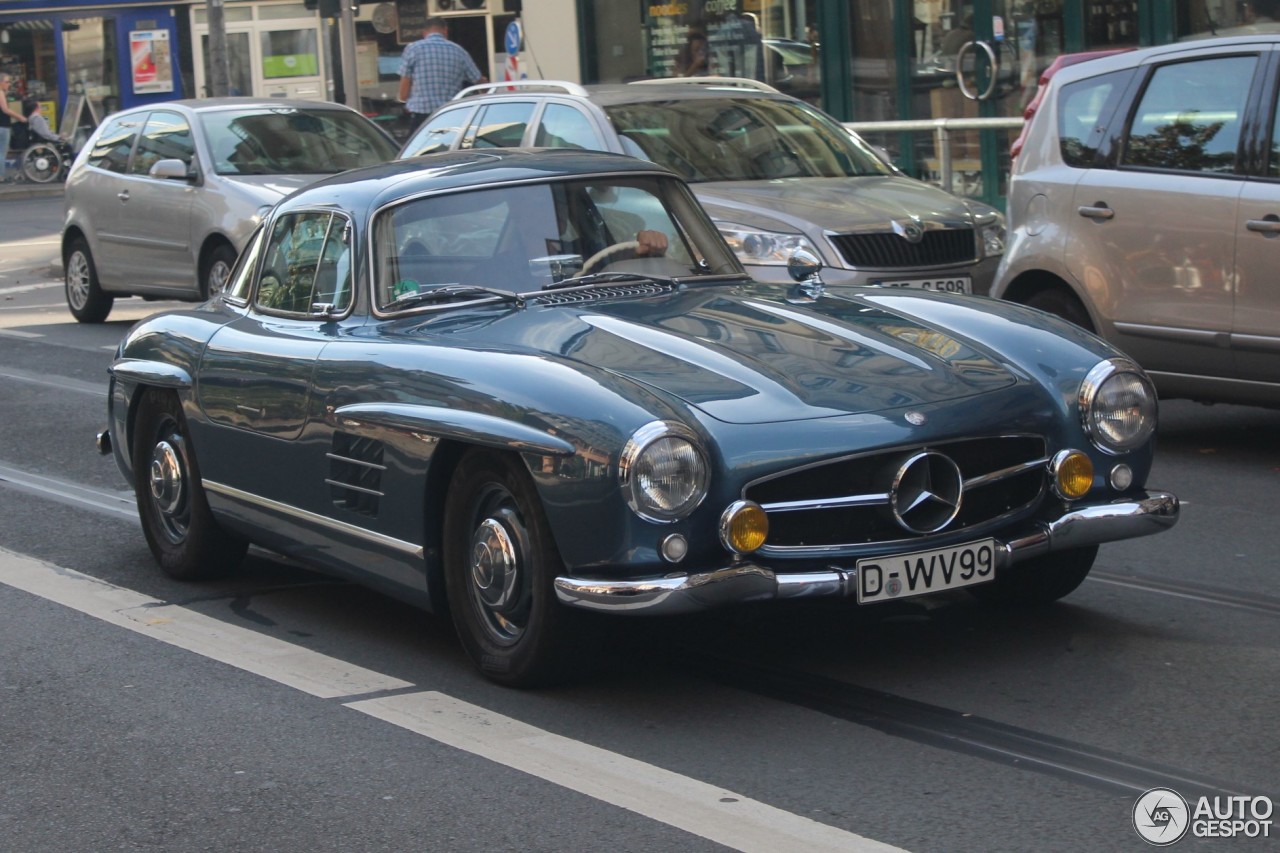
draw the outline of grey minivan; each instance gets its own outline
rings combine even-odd
[[[1280,407],[1280,215],[1280,34],[1268,36],[1208,39],[1146,49],[1093,60],[1060,70],[1052,79],[1013,165],[1008,202],[1010,240],[991,295],[1049,310],[1101,335],[1127,352],[1146,368],[1162,396]]]
[[[218,292],[262,213],[283,196],[326,175],[393,159],[397,144],[364,115],[339,104],[312,101],[239,97],[166,102],[133,108],[108,116],[82,147],[71,168],[66,185],[62,246],[68,307],[78,322],[95,323],[105,321],[116,297],[129,296],[197,301]]]

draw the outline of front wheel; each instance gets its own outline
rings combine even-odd
[[[223,576],[237,567],[247,551],[247,542],[225,532],[212,517],[202,485],[195,453],[180,402],[174,392],[152,389],[144,392],[135,421],[133,448],[133,472],[136,500],[145,537],[161,569],[169,576],[181,580],[200,580]]]
[[[101,289],[90,249],[83,238],[76,238],[71,243],[64,258],[65,282],[65,294],[69,309],[75,319],[82,323],[101,323],[107,318],[115,298]]]
[[[493,681],[510,686],[531,687],[561,680],[580,662],[572,659],[571,644],[576,636],[578,616],[556,600],[552,582],[562,564],[532,480],[516,458],[486,451],[472,451],[460,462],[451,481],[444,516],[444,567],[448,602],[461,643],[477,667]]]
[[[219,294],[224,290],[228,282],[238,255],[230,245],[222,244],[213,249],[205,263],[202,271],[201,280],[202,295],[206,298],[210,298]]]
[[[1098,552],[1098,545],[1088,547],[1054,552],[1019,563],[1005,569],[993,582],[970,587],[970,592],[977,598],[995,603],[1021,605],[1043,605],[1059,600],[1077,589],[1089,574]]]

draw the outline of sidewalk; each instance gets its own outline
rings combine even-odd
[[[60,197],[63,193],[64,184],[60,182],[53,182],[45,184],[23,181],[0,184],[0,202],[33,198]],[[9,176],[13,174],[11,169]]]

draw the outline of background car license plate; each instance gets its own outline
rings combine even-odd
[[[972,286],[970,276],[953,276],[928,279],[881,280],[873,283],[887,287],[901,287],[966,294],[972,293]]]
[[[986,539],[954,547],[857,560],[857,596],[860,604],[902,598],[990,581],[995,577],[996,546],[994,540]]]

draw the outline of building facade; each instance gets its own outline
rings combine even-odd
[[[591,83],[692,75],[751,76],[820,106],[842,120],[863,122],[937,118],[1018,117],[1034,93],[1040,73],[1061,53],[1135,47],[1266,26],[1267,0],[721,0],[389,0],[357,4],[353,34],[344,31],[333,0],[224,0],[222,7],[232,94],[314,98],[355,104],[395,133],[403,132],[397,93],[399,58],[406,44],[420,37],[425,16],[442,15],[450,20],[450,38],[466,47],[491,80],[524,77]],[[209,20],[205,2],[151,3],[125,0],[0,0],[0,69],[15,76],[15,95],[31,94],[45,101],[57,123],[87,128],[116,108],[208,93]],[[951,156],[966,182],[956,188],[996,203],[1002,199],[1010,131],[958,133]],[[937,165],[928,135],[896,133],[874,137],[907,170],[926,178]],[[343,39],[355,42],[355,81],[342,81]]]

